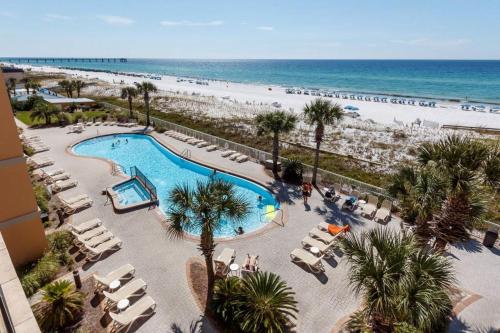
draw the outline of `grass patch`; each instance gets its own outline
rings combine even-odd
[[[17,111],[15,114],[16,118],[23,122],[25,124],[29,126],[39,125],[43,125],[44,123],[44,121],[39,119],[40,120],[32,120],[30,117],[32,112],[30,111]]]

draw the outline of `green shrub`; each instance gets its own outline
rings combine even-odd
[[[80,112],[77,112],[73,114],[73,123],[78,123],[79,120],[84,120],[84,114]]]
[[[50,196],[47,192],[43,185],[39,183],[34,183],[33,188],[35,195],[36,200],[39,207],[42,212],[47,213],[48,211],[48,203],[50,199]]]
[[[302,181],[303,167],[301,162],[297,159],[288,159],[283,162],[283,173],[282,175],[283,179],[289,182],[294,183],[301,183]]]
[[[101,117],[102,121],[106,121],[108,118],[108,114],[103,114]]]
[[[71,118],[69,114],[65,112],[64,112],[57,114],[58,121],[60,126],[65,126],[71,123]]]
[[[60,269],[59,260],[53,253],[47,252],[35,265],[27,269],[21,277],[21,284],[25,293],[28,297],[36,293],[39,288],[43,286],[47,283],[54,279]]]
[[[23,145],[23,149],[24,153],[28,156],[33,156],[34,154],[34,150],[30,147],[24,144]]]

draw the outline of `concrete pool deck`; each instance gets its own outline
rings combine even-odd
[[[82,274],[87,275],[96,271],[105,274],[123,264],[130,263],[136,268],[136,278],[142,278],[148,285],[147,293],[157,302],[156,313],[138,328],[137,332],[169,332],[214,331],[198,308],[189,288],[186,277],[186,262],[191,257],[200,255],[195,242],[183,240],[172,241],[168,236],[157,213],[147,208],[123,214],[116,214],[101,191],[124,178],[111,174],[110,165],[102,160],[73,156],[67,152],[67,147],[83,139],[97,135],[131,132],[135,129],[112,126],[90,126],[82,134],[68,133],[65,128],[27,129],[26,135],[38,135],[52,150],[35,156],[49,156],[56,161],[54,167],[66,169],[79,183],[77,187],[62,192],[63,198],[86,192],[94,201],[93,206],[74,215],[71,220],[76,224],[98,216],[113,234],[123,240],[123,248],[86,268]],[[154,137],[175,152],[180,153],[185,149],[191,149],[191,159],[212,167],[249,177],[274,189],[287,206],[288,220],[286,224],[267,229],[250,237],[243,237],[221,243],[216,250],[217,256],[225,246],[236,249],[236,263],[241,264],[246,253],[259,254],[261,268],[278,274],[295,290],[299,311],[296,332],[330,332],[338,321],[346,317],[360,306],[360,301],[349,288],[347,279],[348,263],[337,255],[331,260],[324,261],[325,274],[315,275],[290,261],[289,253],[295,248],[301,247],[300,242],[314,226],[323,221],[349,223],[354,232],[380,225],[361,217],[358,212],[350,213],[341,211],[338,204],[325,204],[318,192],[314,191],[307,207],[302,203],[301,189],[276,182],[264,171],[262,166],[252,162],[239,163],[220,157],[220,151],[210,152],[155,132]],[[487,249],[474,240],[465,245],[451,248],[451,258],[456,268],[459,286],[481,296],[481,298],[465,308],[453,322],[450,328],[457,331],[465,327],[469,330],[499,327],[500,289],[500,251]],[[387,226],[399,228],[399,221],[394,218]]]

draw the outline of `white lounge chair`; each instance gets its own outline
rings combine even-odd
[[[47,157],[30,157],[32,158],[28,158],[27,161],[28,165],[35,169],[44,167],[52,165],[55,163],[53,160]]]
[[[214,260],[216,273],[217,275],[224,276],[229,272],[229,266],[234,259],[236,254],[234,249],[226,248],[224,248],[220,255]]]
[[[309,249],[312,247],[314,247],[318,248],[321,254],[328,257],[333,256],[333,250],[335,242],[332,242],[328,244],[323,243],[323,242],[309,236],[306,236],[301,242],[304,247],[304,248]]]
[[[64,173],[64,170],[62,169],[52,169],[50,170],[38,169],[33,171],[33,174],[38,177],[38,178],[43,180],[44,179],[48,177],[53,176]]]
[[[76,202],[72,203],[66,203],[62,202],[64,212],[69,215],[74,213],[79,210],[89,207],[93,204],[93,202],[89,197],[88,199],[80,200]]]
[[[140,318],[152,315],[155,311],[156,305],[155,301],[149,296],[144,296],[139,300],[135,303],[130,306],[125,310],[119,313],[115,313],[111,312],[109,313],[113,321],[111,330],[116,331],[121,328],[131,325],[134,321]],[[146,314],[150,309],[151,313]]]
[[[61,173],[56,175],[50,176],[49,175],[46,179],[46,183],[48,184],[55,183],[55,182],[69,179],[72,176],[68,173]]]
[[[93,274],[94,279],[96,282],[96,289],[107,289],[113,280],[122,280],[126,277],[133,276],[135,272],[135,268],[130,264],[126,264],[112,271],[105,276],[101,276],[97,274]]]
[[[250,158],[246,155],[242,155],[240,156],[235,159],[238,163],[242,163],[247,161]]]
[[[247,275],[255,273],[259,271],[259,262],[258,260],[259,256],[247,254],[243,263],[241,267],[241,274],[243,278]]]
[[[143,295],[146,291],[147,285],[144,280],[140,279],[135,280],[131,281],[126,284],[116,291],[111,293],[107,291],[102,292],[107,299],[107,303],[110,304],[118,303],[120,300],[129,298],[135,296]]]
[[[72,231],[72,233],[75,237],[75,241],[82,243],[96,236],[108,231],[104,226],[100,225],[100,226],[90,229],[80,234],[77,233]]]
[[[46,146],[37,146],[35,147],[31,147],[33,152],[36,153],[38,153],[48,151],[50,150],[50,147]]]
[[[99,260],[101,256],[105,253],[109,251],[116,250],[120,249],[123,243],[118,237],[116,237],[102,243],[96,247],[93,247],[85,246],[83,252],[85,252],[87,256],[86,259],[88,261],[95,261]]]
[[[386,223],[391,219],[392,202],[386,199],[384,199],[380,208],[376,213],[373,219],[377,222]]]
[[[228,157],[229,159],[234,161],[237,158],[243,155],[241,153],[237,153],[237,152],[233,154]]]
[[[218,146],[217,148],[217,145],[210,145],[206,147],[206,151],[210,152],[213,151],[217,150]]]
[[[59,195],[57,195],[58,200],[64,204],[73,204],[83,200],[91,200],[89,196],[86,194],[78,194],[80,195],[76,195],[69,198],[64,198]]]
[[[105,232],[101,234],[91,238],[90,239],[83,242],[82,244],[89,247],[96,247],[100,244],[113,238],[114,236],[111,232],[107,231],[106,231]]]
[[[327,232],[325,232],[316,227],[309,231],[309,236],[316,238],[322,241],[327,244],[328,244],[334,241],[337,235],[334,236]]]
[[[375,216],[376,210],[377,212],[378,199],[377,197],[371,194],[368,194],[368,199],[367,203],[363,206],[361,214],[366,217],[371,219]]]
[[[291,260],[294,262],[301,262],[307,265],[313,272],[318,273],[324,271],[324,268],[322,263],[321,260],[323,256],[318,257],[303,249],[295,248],[290,254]]]
[[[221,153],[222,158],[223,157],[227,157],[237,152],[233,151],[234,150],[227,150]]]
[[[77,186],[78,182],[76,180],[68,179],[69,180],[64,180],[55,182],[51,187],[52,192],[57,193],[73,187]]]
[[[203,142],[199,142],[198,144],[195,145],[199,148],[202,148],[208,146],[209,144],[209,143],[205,141],[201,141]]]
[[[97,227],[102,225],[102,221],[98,218],[95,218],[88,221],[81,223],[77,225],[70,224],[70,226],[73,232],[77,234],[81,234],[89,230]]]

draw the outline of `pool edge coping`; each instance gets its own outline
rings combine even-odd
[[[131,178],[122,172],[113,174],[113,167],[116,163],[109,159],[104,158],[78,155],[73,152],[73,147],[83,142],[100,137],[124,134],[144,135],[150,137],[163,147],[180,158],[185,159],[193,163],[199,164],[207,168],[211,168],[216,170],[233,176],[238,177],[257,184],[263,187],[273,194],[280,205],[280,213],[265,225],[255,231],[231,237],[213,237],[216,242],[227,243],[260,236],[270,230],[280,226],[283,227],[289,222],[288,209],[288,205],[285,201],[281,201],[278,194],[270,187],[259,180],[236,172],[221,168],[199,160],[185,157],[174,148],[172,148],[160,138],[155,137],[152,130],[147,133],[143,130],[138,131],[136,130],[129,132],[119,131],[115,133],[105,134],[100,134],[88,136],[79,139],[67,145],[65,150],[67,154],[74,157],[92,159],[102,161],[108,164],[110,168],[110,174],[118,176],[127,179]],[[154,209],[163,228],[167,228],[168,219],[165,213],[157,205]],[[183,239],[190,241],[199,241],[200,237],[191,234],[184,231]],[[278,215],[281,215],[281,219],[277,219]]]

